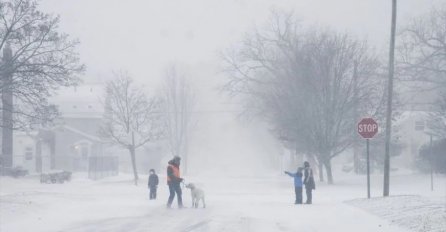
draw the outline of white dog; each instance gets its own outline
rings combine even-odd
[[[203,204],[203,208],[207,207],[206,206],[205,201],[205,197],[204,192],[203,190],[196,187],[193,183],[190,183],[186,185],[186,188],[188,188],[191,190],[192,202],[192,207],[198,208],[199,202],[201,200]]]

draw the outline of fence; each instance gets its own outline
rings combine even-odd
[[[88,174],[88,178],[95,180],[111,176],[115,176],[118,175],[119,169],[119,162],[118,157],[112,156],[92,156],[94,157],[89,157]]]

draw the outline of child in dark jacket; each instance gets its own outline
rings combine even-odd
[[[159,183],[159,179],[157,175],[156,176],[155,171],[154,169],[150,169],[149,174],[150,172],[148,183],[148,187],[150,191],[150,200],[155,199],[156,199],[157,191],[157,187]]]
[[[303,184],[302,177],[303,175],[302,170],[304,170],[300,167],[299,167],[296,173],[292,173],[285,171],[285,174],[289,175],[289,176],[294,178],[295,194],[295,204],[302,204],[302,196]]]

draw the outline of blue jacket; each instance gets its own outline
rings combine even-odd
[[[303,177],[302,172],[292,173],[288,172],[284,172],[288,175],[294,178],[294,183],[295,187],[301,187],[303,186],[302,175]]]

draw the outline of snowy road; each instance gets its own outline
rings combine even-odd
[[[149,201],[145,181],[137,187],[133,186],[126,176],[95,182],[82,179],[76,179],[70,183],[61,185],[42,185],[34,179],[22,179],[18,181],[7,178],[1,178],[0,232],[19,231],[47,232],[56,231],[78,232],[123,231],[168,231],[183,232],[206,231],[241,231],[245,232],[252,231],[359,231],[364,232],[387,231],[396,232],[405,230],[356,207],[343,203],[347,200],[364,197],[363,188],[354,183],[342,182],[337,186],[320,185],[315,193],[315,205],[293,205],[293,192],[291,180],[285,177],[273,177],[261,179],[232,179],[228,178],[200,180],[190,179],[204,188],[207,196],[208,207],[204,209],[187,208],[182,210],[165,208],[167,193],[166,186],[162,185],[159,190],[159,198],[155,201]],[[184,189],[185,206],[190,206],[190,192]]]

